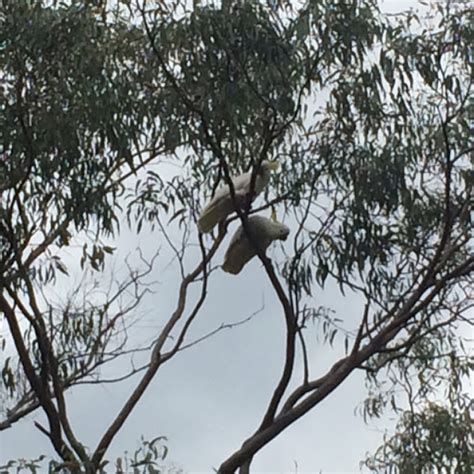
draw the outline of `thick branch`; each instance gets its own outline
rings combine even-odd
[[[3,295],[0,295],[0,309],[6,317],[10,332],[28,381],[47,416],[50,426],[51,432],[47,434],[50,438],[56,451],[65,461],[74,462],[75,458],[72,452],[67,446],[62,439],[60,422],[58,414],[46,387],[36,373],[30,358],[26,347],[14,312]]]
[[[416,290],[400,309],[389,324],[380,331],[367,345],[339,361],[322,377],[300,387],[291,394],[279,415],[267,427],[260,429],[244,443],[242,447],[224,462],[218,470],[222,473],[233,473],[259,450],[287,427],[309,411],[341,384],[350,374],[354,370],[376,353],[385,347],[387,343],[394,339],[406,322],[426,307],[447,283],[447,279],[439,280],[434,284],[432,274],[426,274],[422,281]],[[472,258],[465,262],[449,273],[449,278],[454,278],[473,271]],[[431,290],[424,299],[420,301],[423,295],[431,286]],[[305,394],[309,394],[301,402],[297,403]],[[431,285],[427,284],[431,279]]]

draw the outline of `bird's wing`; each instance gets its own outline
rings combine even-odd
[[[216,195],[206,206],[203,210],[198,220],[198,228],[201,233],[207,233],[211,231],[215,225],[216,225],[233,210],[232,202],[229,196],[224,195],[219,197]]]
[[[249,230],[253,237],[254,241],[250,242],[246,235],[242,225],[237,229],[232,238],[224,258],[224,263],[222,267],[225,272],[233,274],[238,274],[242,269],[257,253],[254,244],[259,245],[265,251],[271,241],[264,231],[265,218],[258,216],[253,216],[248,219]]]
[[[198,221],[198,228],[200,232],[205,233],[210,232],[213,227],[235,210],[231,197],[229,185],[224,185],[218,189],[210,202],[206,205],[201,214]],[[238,207],[243,205],[245,197],[249,193],[252,173],[247,172],[232,179],[233,186]],[[263,178],[261,175],[256,175],[255,190],[253,198],[262,191],[268,181],[268,177]]]
[[[234,235],[228,248],[225,255],[224,262],[222,267],[225,272],[238,275],[244,266],[256,253],[254,248],[243,234],[243,228],[241,226]]]
[[[247,194],[249,191],[251,179],[251,174],[252,173],[249,172],[242,174],[232,179],[233,186],[236,193],[243,194]]]
[[[198,220],[198,228],[201,233],[207,233],[211,231],[215,225],[224,219],[235,210],[231,197],[229,187],[225,185],[225,187],[218,189],[210,202],[204,208]],[[239,189],[235,188],[235,198],[239,207],[244,200],[245,195],[239,187]]]
[[[237,177],[233,180],[234,188],[238,193],[248,194],[250,191],[250,187],[252,175],[252,172],[247,172]],[[255,178],[253,197],[254,198],[263,191],[269,181],[269,175],[268,171],[263,173],[258,173]]]

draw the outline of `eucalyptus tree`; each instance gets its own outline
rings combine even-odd
[[[453,355],[451,359],[451,372],[447,388],[446,399],[443,403],[424,400],[424,405],[420,410],[416,398],[418,392],[408,385],[409,409],[402,412],[394,435],[385,438],[384,442],[376,452],[365,460],[365,465],[373,472],[385,473],[390,472],[447,472],[467,473],[471,472],[474,459],[474,455],[470,447],[473,443],[472,422],[472,400],[467,393],[463,393],[461,378],[466,375],[463,362],[459,362]]]
[[[465,360],[461,334],[469,324],[473,267],[470,204],[472,197],[472,15],[466,2],[440,3],[425,19],[412,11],[393,17],[382,16],[375,1],[239,2],[212,3],[172,1],[56,2],[2,1],[0,37],[1,91],[0,233],[1,245],[0,311],[9,331],[4,346],[13,345],[14,355],[3,360],[2,391],[6,406],[3,430],[38,408],[46,414],[47,426],[35,424],[50,440],[65,470],[95,472],[103,468],[109,446],[161,368],[186,346],[189,328],[203,313],[202,306],[220,271],[214,258],[219,248],[226,245],[228,226],[237,219],[251,243],[247,217],[273,208],[291,229],[290,241],[272,261],[254,241],[262,271],[272,285],[286,326],[285,353],[280,374],[258,426],[235,452],[220,461],[220,472],[249,472],[253,457],[285,429],[313,409],[356,370],[366,371],[370,394],[363,413],[376,417],[390,402],[395,409],[401,381],[419,378],[410,390],[412,406],[433,400],[445,389],[451,360]],[[124,224],[139,232],[151,228],[175,253],[181,277],[175,311],[166,318],[149,349],[149,363],[127,375],[140,375],[134,390],[91,451],[76,436],[63,393],[76,384],[97,380],[98,368],[132,351],[124,330],[147,290],[146,281],[155,263],[148,261],[98,299],[87,288],[80,305],[70,301],[58,306],[47,291],[69,271],[65,259],[70,249],[81,245],[80,264],[85,275],[102,272]],[[263,160],[278,160],[281,170],[271,176],[263,204],[252,203],[252,195],[208,237],[197,232],[199,211],[220,185],[227,185],[235,203],[232,177],[248,170],[254,183]],[[308,349],[307,327],[316,323],[324,341],[331,344],[340,336],[345,351],[325,373],[316,373]],[[330,281],[338,284],[342,292],[357,293],[364,303],[341,323],[317,299]],[[190,286],[200,287],[198,298],[190,298]],[[178,164],[179,172],[169,175],[166,166]],[[388,378],[392,383],[388,390],[378,382]]]

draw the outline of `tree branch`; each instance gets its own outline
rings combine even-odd
[[[153,348],[149,365],[140,381],[122,408],[119,413],[100,440],[92,456],[92,466],[98,467],[105,453],[113,439],[124,423],[142,396],[157,372],[163,361],[161,353],[163,347],[172,330],[180,319],[185,309],[188,286],[204,271],[206,266],[217,250],[225,235],[227,230],[227,225],[220,225],[219,234],[209,251],[204,255],[202,260],[193,271],[184,278],[180,286],[177,307],[160,334]]]

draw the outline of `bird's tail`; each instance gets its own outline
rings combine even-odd
[[[214,227],[229,214],[233,211],[233,207],[231,202],[227,200],[217,203],[212,203],[204,208],[198,220],[197,224],[198,228],[201,233],[206,233],[211,232]]]

